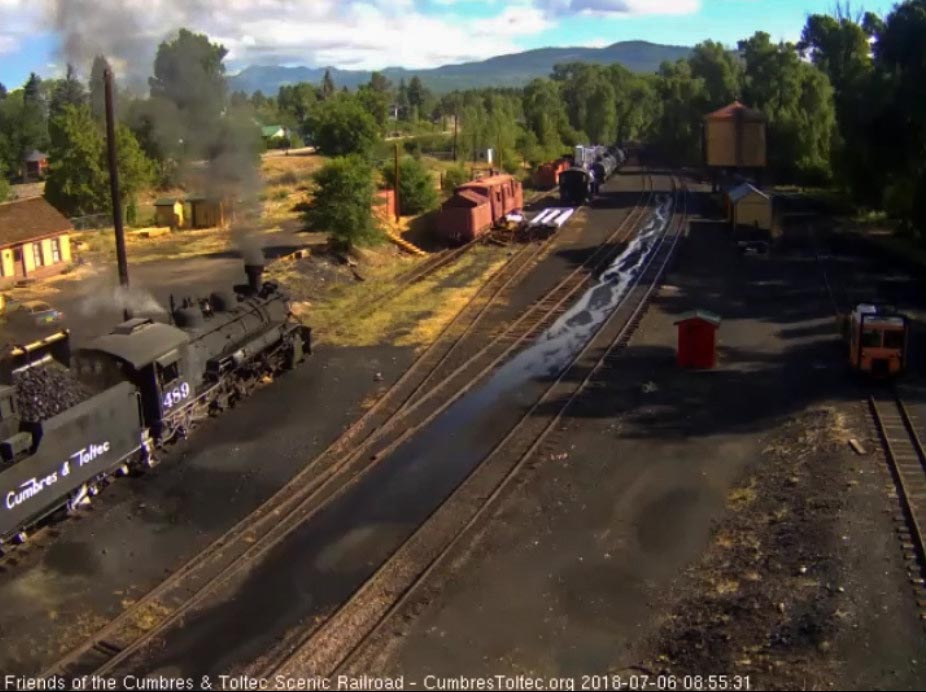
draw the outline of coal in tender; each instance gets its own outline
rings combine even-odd
[[[41,422],[57,415],[89,398],[92,394],[86,387],[73,377],[69,370],[57,365],[33,366],[16,374],[14,380],[17,390],[17,400],[21,419],[28,422]]]

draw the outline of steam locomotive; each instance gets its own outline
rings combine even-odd
[[[252,264],[245,267],[249,282],[200,300],[173,305],[168,321],[145,316],[130,319],[71,355],[66,332],[59,332],[11,349],[0,373],[0,488],[0,550],[5,542],[26,540],[26,530],[60,509],[72,510],[93,496],[112,477],[155,465],[157,449],[175,438],[187,435],[195,422],[236,403],[266,375],[294,368],[311,352],[311,330],[292,316],[287,297],[274,282],[262,282],[263,266]]]
[[[576,147],[575,165],[571,168],[562,172],[559,177],[559,187],[561,201],[572,206],[579,206],[585,204],[598,194],[601,185],[619,168],[624,164],[626,158],[622,150],[616,146],[608,148],[600,147]],[[580,150],[582,154],[581,159],[579,155]]]

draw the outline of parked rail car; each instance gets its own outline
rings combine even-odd
[[[592,165],[592,170],[595,174],[597,181],[602,182],[606,181],[614,173],[617,168],[617,161],[611,154],[607,154],[601,157]]]
[[[878,379],[887,379],[901,375],[906,369],[909,335],[909,321],[907,317],[885,306],[866,304],[859,304],[844,320],[844,333],[848,346],[850,367],[856,372]]]
[[[52,355],[64,352],[58,340],[48,343],[44,355],[33,349],[26,362],[11,366],[11,384],[0,386],[0,544],[12,538],[23,538],[26,529],[59,508],[73,508],[100,487],[116,472],[154,464],[154,448],[188,432],[193,422],[233,404],[264,376],[297,366],[311,350],[311,329],[297,321],[289,311],[288,298],[273,282],[261,282],[262,266],[246,266],[249,283],[199,301],[186,301],[173,312],[173,324],[160,323],[147,318],[133,318],[73,354],[69,369]],[[49,402],[33,405],[34,388]],[[61,399],[61,388],[78,393]]]
[[[559,183],[559,178],[562,173],[570,167],[570,162],[565,158],[561,158],[554,161],[543,164],[534,172],[533,181],[535,186],[539,189],[552,189],[557,187]]]
[[[561,201],[570,206],[580,206],[590,201],[597,192],[598,187],[594,172],[576,167],[563,172],[560,176],[559,188]]]
[[[504,174],[492,176],[464,184],[456,189],[453,196],[443,204],[438,219],[438,232],[449,242],[455,244],[469,242],[479,237],[495,227],[503,224],[507,215],[523,210],[523,191],[521,183],[511,175]]]

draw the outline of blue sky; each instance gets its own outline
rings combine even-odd
[[[808,14],[833,10],[834,0],[497,0],[198,0],[194,3],[184,0],[0,0],[0,81],[11,88],[22,84],[32,70],[44,76],[59,75],[68,59],[85,73],[94,54],[105,53],[121,71],[143,79],[150,67],[155,46],[174,29],[185,26],[205,32],[228,47],[230,72],[251,64],[300,64],[372,70],[392,65],[423,68],[545,46],[597,46],[625,40],[691,45],[710,37],[730,45],[760,29],[777,39],[796,40]],[[863,8],[885,15],[895,3],[890,0],[869,0]]]

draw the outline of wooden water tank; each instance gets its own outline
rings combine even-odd
[[[742,168],[765,168],[767,163],[766,122],[764,115],[736,101],[731,104],[706,116],[704,120],[704,150],[707,167]]]

